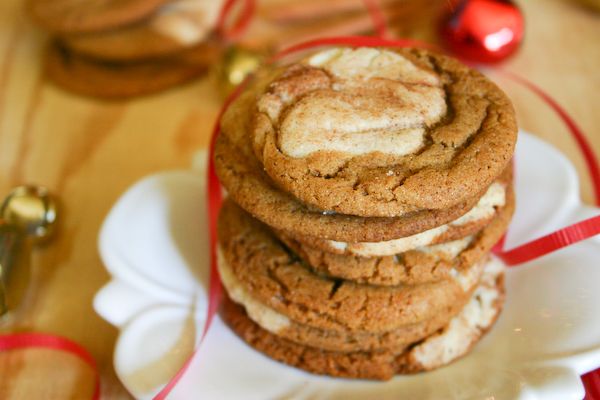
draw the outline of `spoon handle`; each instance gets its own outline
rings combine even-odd
[[[0,316],[4,315],[8,310],[7,285],[9,276],[22,247],[23,237],[14,226],[4,223],[0,223]]]

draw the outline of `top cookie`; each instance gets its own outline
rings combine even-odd
[[[264,92],[263,82],[269,80],[259,76],[249,85],[248,90],[240,95],[228,108],[221,121],[221,131],[216,140],[214,151],[215,168],[220,181],[235,202],[255,217],[274,228],[285,232],[292,237],[303,236],[353,243],[360,242],[377,242],[397,239],[413,235],[449,223],[467,213],[476,205],[485,191],[457,205],[447,209],[425,210],[408,214],[399,218],[393,217],[363,217],[322,211],[302,203],[295,197],[277,187],[266,173],[254,153],[249,133],[251,125],[251,112],[255,107],[256,94]],[[509,168],[507,174],[498,179],[503,182],[511,181]],[[263,70],[260,74],[269,72]]]
[[[517,130],[512,104],[500,89],[480,73],[448,57],[424,50],[410,49],[358,48],[335,48],[319,52],[297,63],[279,68],[269,76],[269,82],[257,97],[250,133],[255,154],[276,184],[302,201],[321,210],[360,216],[394,217],[417,211],[449,208],[484,191],[508,164],[513,154]]]

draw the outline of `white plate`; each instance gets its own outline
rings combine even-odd
[[[470,355],[438,371],[405,377],[399,376],[387,382],[336,379],[312,375],[273,361],[250,348],[233,334],[217,316],[201,349],[169,399],[245,399],[312,398],[377,399],[533,399],[582,400],[584,392],[579,376],[600,366],[600,269],[597,261],[600,256],[600,242],[597,237],[508,271],[506,307],[494,329],[478,344]],[[114,356],[116,373],[129,391],[138,399],[150,399],[176,370],[191,351],[205,314],[208,267],[204,172],[196,168],[192,171],[166,172],[148,177],[137,183],[122,196],[104,222],[99,239],[100,254],[113,279],[95,297],[94,308],[105,319],[121,329]],[[578,220],[600,214],[600,210],[582,205],[579,199],[578,179],[572,165],[556,149],[528,134],[520,133],[516,154],[517,211],[507,239],[509,248]]]

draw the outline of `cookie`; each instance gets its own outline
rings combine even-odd
[[[299,235],[290,237],[295,241],[330,253],[352,255],[367,257],[373,257],[393,255],[420,247],[456,240],[475,233],[479,231],[493,219],[499,209],[505,205],[507,188],[511,179],[511,172],[509,168],[498,181],[494,182],[471,210],[459,218],[447,224],[407,237],[380,242],[369,242],[349,243]],[[281,232],[283,236],[287,236],[285,232]]]
[[[443,329],[405,349],[383,351],[335,352],[298,344],[273,334],[262,328],[248,317],[243,307],[236,304],[226,297],[223,303],[221,315],[227,324],[236,332],[239,337],[257,350],[278,361],[313,373],[337,377],[388,380],[396,374],[413,373],[430,370],[446,365],[467,354],[472,348],[491,327],[497,318],[502,308],[504,297],[503,268],[497,259],[486,266],[482,280],[468,303],[458,315]]]
[[[391,331],[404,325],[417,323],[431,318],[435,315],[448,309],[450,305],[464,300],[479,280],[481,269],[476,261],[450,279],[415,286],[403,285],[390,287],[366,285],[321,276],[316,274],[278,240],[269,228],[249,215],[231,201],[226,201],[221,210],[218,222],[219,241],[225,259],[237,278],[255,299],[298,323],[325,330],[378,333]],[[469,241],[464,240],[457,244],[449,245],[454,253],[468,245]]]
[[[325,330],[298,323],[255,299],[237,278],[225,259],[220,248],[218,253],[218,268],[223,286],[231,299],[244,307],[248,316],[262,328],[278,336],[297,343],[332,351],[339,351],[346,352],[353,351],[398,350],[434,333],[446,325],[464,307],[466,300],[453,303],[445,310],[422,322],[402,326],[389,332],[377,333]]]
[[[251,123],[251,109],[254,105],[256,93],[261,91],[261,83],[265,84],[269,79],[259,77],[246,92],[233,102],[223,116],[221,132],[216,141],[214,156],[216,171],[220,181],[234,201],[257,218],[276,229],[288,232],[292,236],[301,235],[346,242],[375,242],[395,239],[416,234],[448,223],[460,217],[473,208],[485,191],[476,196],[448,209],[419,211],[399,218],[383,217],[358,217],[320,210],[308,207],[289,194],[279,189],[264,171],[253,151],[248,133]]]
[[[176,0],[161,7],[152,17],[121,28],[88,33],[84,34],[64,35],[61,39],[66,47],[75,52],[93,58],[109,61],[134,61],[168,56],[197,45],[208,39],[214,29],[221,6],[221,2],[212,0]]]
[[[117,63],[101,62],[86,58],[69,51],[59,44],[53,44],[49,49],[46,56],[45,65],[46,74],[54,83],[63,88],[81,95],[104,98],[119,99],[155,93],[187,82],[205,73],[210,63],[218,53],[218,48],[210,44],[205,44],[171,59],[136,63]]]
[[[27,0],[27,9],[33,20],[46,30],[59,33],[81,33],[112,29],[136,22],[151,15],[169,0]]]
[[[412,285],[438,281],[449,278],[458,271],[462,271],[487,254],[503,235],[507,229],[514,211],[514,196],[511,188],[508,193],[507,204],[499,210],[498,215],[481,231],[471,236],[464,249],[464,239],[435,245],[422,247],[397,254],[386,256],[367,257],[330,253],[285,236],[279,235],[280,239],[296,254],[318,273],[329,277],[376,285],[398,285],[403,284]]]
[[[517,127],[513,107],[504,93],[482,74],[449,57],[423,49],[334,48],[318,52],[298,62],[274,70],[265,89],[258,94],[254,107],[250,108],[253,118],[249,131],[255,155],[275,184],[301,201],[322,210],[365,217],[396,217],[424,210],[450,208],[483,192],[502,172],[511,160],[517,137]]]

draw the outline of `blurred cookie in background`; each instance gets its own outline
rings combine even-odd
[[[53,33],[83,33],[118,28],[150,16],[161,6],[169,0],[28,0],[26,4],[28,13],[36,23],[44,29]]]
[[[93,32],[85,34],[77,34],[60,36],[64,46],[75,52],[99,59],[125,62],[135,60],[155,58],[171,55],[194,46],[213,37],[215,25],[218,17],[221,5],[221,1],[201,0],[176,0],[165,5],[157,10],[151,17],[117,29]]]
[[[202,75],[206,72],[211,61],[218,57],[219,48],[214,44],[202,44],[172,57],[154,60],[124,63],[104,61],[91,59],[71,51],[58,41],[49,46],[45,60],[45,68],[47,76],[56,84],[62,88],[81,95],[109,99],[121,99],[152,94],[190,81]]]
[[[28,10],[33,20],[52,35],[53,40],[47,53],[45,64],[47,75],[54,83],[66,90],[88,96],[115,99],[127,98],[155,93],[189,81],[203,75],[220,57],[221,44],[216,39],[215,31],[219,13],[223,2],[211,0],[139,0],[117,1],[29,0]]]

